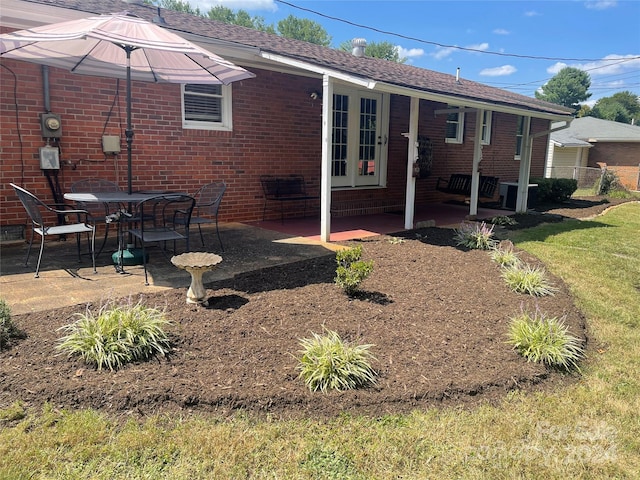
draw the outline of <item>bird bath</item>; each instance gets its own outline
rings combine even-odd
[[[189,252],[172,257],[171,262],[178,268],[188,271],[191,275],[191,284],[187,293],[187,303],[199,304],[204,306],[208,306],[208,302],[205,298],[206,294],[202,279],[204,273],[211,270],[223,260],[219,255],[205,252]]]

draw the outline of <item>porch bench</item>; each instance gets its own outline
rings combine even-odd
[[[446,193],[459,195],[470,196],[471,192],[472,175],[466,174],[452,174],[448,180],[441,177],[437,178],[436,190]],[[480,180],[478,192],[480,197],[493,198],[494,195],[499,182],[499,178],[492,176],[480,176]]]
[[[307,192],[305,179],[303,175],[295,174],[284,177],[279,177],[271,175],[261,175],[260,179],[264,195],[263,220],[265,219],[267,207],[270,202],[277,202],[280,208],[281,220],[284,223],[284,205],[293,202],[304,202],[304,214],[306,217],[306,201],[318,199],[319,195],[312,195]]]

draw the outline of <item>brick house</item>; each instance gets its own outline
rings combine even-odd
[[[640,190],[640,126],[589,117],[582,117],[574,120],[568,128],[551,134],[548,156],[547,169],[547,176],[566,176],[575,167],[606,168],[615,172],[623,185],[630,190]]]
[[[477,212],[479,177],[490,176],[527,185],[530,176],[543,176],[551,123],[571,119],[569,109],[439,72],[362,56],[235,26],[132,2],[116,0],[3,0],[1,33],[98,14],[126,11],[148,20],[161,16],[164,26],[255,74],[255,78],[210,88],[188,85],[133,83],[133,184],[139,189],[193,191],[203,184],[222,179],[228,184],[220,221],[250,221],[262,219],[263,203],[260,175],[303,174],[318,197],[322,237],[327,240],[331,218],[357,204],[359,213],[404,207],[406,228],[412,228],[415,206],[441,202],[451,196],[436,189],[438,178],[457,173],[473,175],[470,215]],[[124,82],[111,78],[86,77],[17,60],[2,59],[0,102],[1,166],[0,215],[2,226],[23,223],[24,213],[8,184],[13,182],[24,186],[51,203],[76,180],[100,176],[123,184],[126,180],[126,154],[103,152],[102,136],[120,137],[124,153],[125,103]],[[42,115],[51,113],[61,118],[62,135],[47,142],[60,150],[60,171],[40,170],[40,147],[47,145],[41,126]],[[519,189],[516,210],[526,210],[527,188]],[[421,169],[418,177],[412,176],[416,159]],[[291,215],[302,214],[293,208]]]

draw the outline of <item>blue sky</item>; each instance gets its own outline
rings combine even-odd
[[[190,4],[205,12],[214,5],[221,4],[234,10],[244,9],[254,16],[263,16],[267,24],[275,24],[289,15],[313,20],[322,25],[332,38],[332,46],[336,47],[345,41],[359,37],[375,42],[387,41],[399,47],[402,56],[412,65],[455,75],[458,66],[462,77],[530,96],[564,66],[577,67],[588,72],[592,80],[590,105],[600,98],[626,89],[640,95],[640,0],[461,1],[412,0],[345,0],[189,0]]]

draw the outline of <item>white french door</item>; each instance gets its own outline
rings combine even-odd
[[[383,154],[383,147],[387,148],[383,133],[383,98],[382,94],[369,92],[351,91],[340,92],[337,88],[333,100],[332,164],[331,165],[332,187],[355,187],[380,185]]]

